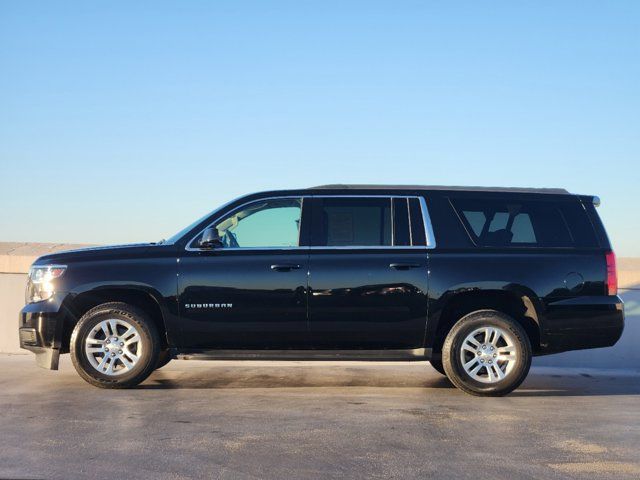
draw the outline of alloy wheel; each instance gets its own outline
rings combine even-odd
[[[511,333],[498,327],[488,326],[479,328],[473,331],[465,338],[460,349],[461,363],[467,375],[478,382],[487,383],[494,383],[504,380],[512,371],[518,359],[515,339]]]
[[[97,324],[89,333],[85,341],[84,353],[92,366],[103,375],[116,376],[121,375],[130,371],[136,366],[142,354],[142,346],[141,337],[135,326],[125,320],[119,319],[107,319]]]

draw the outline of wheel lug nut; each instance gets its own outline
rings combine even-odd
[[[481,355],[481,351],[477,351],[477,355],[480,356]]]
[[[110,344],[111,343],[109,339],[107,339],[106,342],[108,344]]]
[[[490,350],[493,351],[494,349],[493,345],[492,347],[491,345]]]
[[[120,344],[119,344],[121,347],[124,346],[124,342],[120,342]]]
[[[124,352],[121,350],[119,350],[118,353],[121,354]]]
[[[491,364],[492,364],[492,360],[488,360],[488,363]]]
[[[486,349],[486,345],[482,345],[482,349]]]
[[[493,357],[496,358],[497,356],[496,352],[495,354],[494,352]]]
[[[484,360],[482,359],[480,359],[480,363],[484,363]]]
[[[111,353],[111,357],[115,357],[115,353]]]

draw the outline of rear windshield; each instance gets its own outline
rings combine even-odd
[[[545,200],[533,200],[521,201],[463,198],[465,199],[450,199],[453,206],[475,244],[479,246],[564,248],[577,247],[585,248],[598,246],[594,231],[584,210],[578,201],[553,202]]]

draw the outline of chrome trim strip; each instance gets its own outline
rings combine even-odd
[[[391,198],[420,198],[416,195],[334,195],[336,194],[331,195],[316,194],[312,195],[306,195],[307,197],[314,198]]]
[[[422,246],[310,246],[309,249],[312,250],[372,250],[391,249],[395,250],[412,249],[417,249],[424,250],[430,247]]]
[[[192,242],[206,229],[210,227],[227,215],[231,214],[251,203],[268,200],[293,198],[301,200],[301,214],[305,198],[390,198],[391,209],[393,205],[392,198],[402,198],[407,200],[407,208],[410,213],[408,200],[412,198],[417,198],[420,203],[425,231],[426,242],[426,246],[314,246],[274,247],[226,247],[223,251],[262,251],[285,250],[295,250],[306,251],[315,249],[318,250],[354,250],[407,249],[432,249],[436,247],[432,226],[425,199],[424,197],[415,195],[287,195],[283,196],[273,196],[255,199],[248,201],[217,217],[204,228],[200,231],[186,244],[185,251],[200,252],[210,252],[213,250],[191,247]],[[218,211],[225,207],[232,201],[219,208]],[[391,218],[393,227],[393,215]],[[409,212],[409,220],[411,216]]]
[[[300,206],[300,215],[298,221],[298,247],[295,248],[301,248],[300,245],[302,230],[302,215],[304,211],[304,208],[305,196],[301,197]]]
[[[214,251],[218,252],[223,250],[226,251],[247,251],[286,250],[302,250],[306,251],[310,248],[307,246],[296,246],[292,247],[228,247],[212,249],[201,249],[189,247],[189,251],[195,251],[210,252]]]
[[[222,250],[227,251],[266,251],[283,250],[281,251],[294,250],[304,251],[313,250],[379,250],[383,249],[404,250],[409,249],[414,250],[424,250],[431,247],[421,246],[300,246],[296,247],[224,247]],[[206,249],[196,249],[192,248],[188,251],[201,251],[210,252],[214,250]],[[219,248],[214,251],[222,251]]]
[[[419,200],[421,207],[424,225],[426,238],[426,249],[433,249],[436,247],[436,243],[432,225],[425,198],[420,195]]]
[[[389,198],[390,218],[391,226],[390,224],[391,230],[391,246],[395,246],[395,228],[394,207],[394,202],[392,198]],[[383,225],[383,229],[384,231],[384,227]]]
[[[294,199],[301,199],[301,215],[304,196],[298,195],[287,195],[285,196],[276,196],[253,199],[243,203],[231,210],[215,218],[214,220],[201,230],[186,244],[185,251],[207,252],[214,251],[210,249],[204,249],[190,246],[194,240],[204,232],[208,228],[214,225],[224,217],[235,212],[245,206],[253,203],[268,200],[293,198]],[[225,251],[234,250],[277,250],[300,249],[306,250],[309,247],[303,247],[298,246],[294,247],[230,247],[224,248]],[[229,205],[232,201],[219,208],[218,211]]]

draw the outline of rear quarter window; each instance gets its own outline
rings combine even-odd
[[[477,246],[488,247],[529,247],[552,248],[586,248],[599,246],[590,222],[580,202],[569,199],[565,201],[504,199],[462,198],[450,198],[452,205],[472,240]]]

